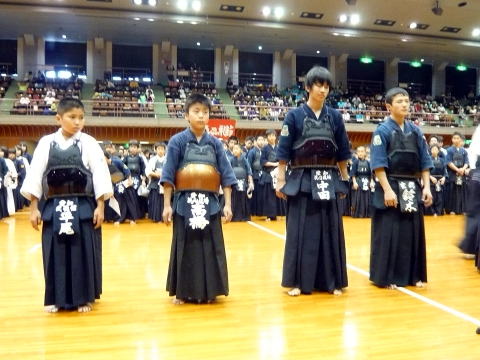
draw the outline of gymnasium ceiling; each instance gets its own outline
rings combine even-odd
[[[480,0],[440,0],[439,5],[443,10],[443,16],[435,16],[431,10],[437,1],[429,0],[357,0],[356,6],[349,6],[345,0],[223,0],[202,0],[203,6],[200,12],[187,11],[182,12],[176,8],[177,0],[159,0],[156,7],[134,5],[132,0],[114,0],[110,2],[82,0],[17,0],[6,1],[0,0],[0,38],[14,39],[26,33],[42,36],[48,41],[62,41],[62,33],[67,35],[67,41],[82,42],[95,37],[102,37],[115,43],[148,45],[166,40],[176,43],[180,47],[195,48],[198,41],[203,49],[233,45],[243,51],[257,51],[260,44],[266,53],[289,48],[301,55],[319,56],[347,54],[352,57],[369,55],[379,59],[407,61],[424,58],[426,63],[440,65],[443,61],[453,65],[460,63],[480,68],[480,37],[473,38],[472,29],[480,27]],[[263,17],[262,10],[264,5],[285,7],[285,14],[281,20]],[[342,14],[360,14],[361,20],[357,26],[341,24],[337,18]],[[220,11],[222,5],[244,6],[243,12]],[[301,12],[321,13],[321,19],[301,18]],[[393,26],[383,26],[374,24],[379,19],[396,21]],[[411,22],[430,25],[424,30],[408,28]],[[444,26],[462,29],[457,34],[440,31]],[[468,3],[462,7],[457,6],[462,2]]]

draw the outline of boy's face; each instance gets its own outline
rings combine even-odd
[[[276,140],[276,134],[272,133],[267,136],[267,140],[270,145],[271,145],[275,144]]]
[[[21,149],[16,149],[16,156],[18,157],[22,155],[22,153]]]
[[[73,108],[60,115],[61,114],[56,114],[56,119],[60,126],[62,130],[62,134],[66,137],[71,137],[75,134],[83,129],[85,123],[84,114],[84,110],[80,108]]]
[[[232,139],[228,141],[228,148],[231,152],[232,151],[237,142],[235,142],[237,141]]]
[[[438,148],[435,146],[431,148],[431,153],[433,157],[437,157],[437,156],[439,152]]]
[[[156,154],[160,157],[164,156],[165,154],[165,148],[162,146],[157,146],[156,150]]]
[[[115,153],[115,146],[113,145],[107,145],[105,148],[105,149],[108,153],[113,154]]]
[[[204,131],[209,119],[209,111],[208,107],[200,103],[194,103],[189,107],[188,111],[185,115],[185,117],[189,123],[192,131],[199,134]]]
[[[456,135],[455,134],[452,138],[452,142],[455,146],[459,146],[460,144],[461,139],[460,136]]]
[[[232,151],[234,156],[239,158],[242,153],[241,147],[238,145],[234,145]]]
[[[130,145],[129,149],[129,153],[132,155],[137,155],[139,153],[139,149],[137,145]]]
[[[263,148],[264,144],[265,146],[265,140],[263,136],[262,137],[258,137],[257,140],[257,145],[260,149]]]
[[[252,140],[247,140],[245,143],[245,147],[248,149],[252,148],[253,144]]]
[[[319,83],[315,83],[310,87],[307,86],[306,89],[309,94],[309,98],[317,102],[319,102],[323,103],[327,97],[330,89],[328,83],[324,82],[323,84]]]
[[[408,96],[403,94],[399,94],[394,96],[392,100],[392,104],[386,104],[387,109],[391,114],[393,117],[397,119],[397,118],[404,119],[409,113],[410,104],[410,100]]]
[[[358,158],[363,160],[364,158],[365,160],[366,154],[365,148],[361,147],[357,149],[357,154]]]
[[[10,160],[14,160],[16,158],[15,153],[11,152],[10,151],[8,157]]]
[[[438,143],[438,139],[434,137],[432,137],[429,142],[430,147],[431,146],[439,144]]]

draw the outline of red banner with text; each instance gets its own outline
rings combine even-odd
[[[212,135],[220,139],[227,140],[231,136],[235,135],[236,120],[230,119],[209,119],[207,127],[208,132]]]

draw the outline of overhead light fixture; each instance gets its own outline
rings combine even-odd
[[[274,16],[278,19],[284,16],[285,11],[283,7],[276,7],[274,10]]]
[[[347,22],[348,18],[349,17],[345,14],[341,14],[339,17],[339,22],[342,23],[343,23]]]
[[[260,51],[264,49],[263,48],[260,44],[258,47],[258,51],[259,49]]]
[[[195,0],[193,1],[192,2],[192,8],[195,12],[199,12],[201,10],[202,6],[202,4],[200,0]]]
[[[177,3],[177,8],[181,11],[186,11],[188,7],[188,3],[187,0],[178,0]]]
[[[418,68],[422,66],[422,63],[419,61],[415,60],[415,61],[410,62],[410,66],[416,68]]]
[[[332,34],[332,35],[337,36],[339,36],[339,33],[335,32],[333,33]]]
[[[401,40],[402,42],[406,42],[409,41],[405,38],[402,38]]]
[[[346,33],[342,35],[345,37],[352,37],[352,35],[348,33]]]
[[[202,44],[199,42],[197,42],[196,45],[199,46]]]
[[[152,18],[146,19],[150,22],[153,22],[155,20]]]
[[[262,12],[263,16],[267,17],[270,16],[271,12],[271,8],[269,6],[265,6],[262,8]]]
[[[351,25],[358,25],[360,22],[360,16],[357,14],[352,14],[350,17],[350,21]]]
[[[467,70],[468,69],[467,66],[464,65],[464,64],[460,64],[456,66],[456,70],[459,71],[463,72]]]
[[[317,50],[316,53],[319,54],[320,54],[320,50]]]
[[[360,58],[360,62],[364,64],[371,64],[373,61],[374,60],[370,57],[368,56],[364,56]]]
[[[179,24],[183,24],[185,22],[181,20],[177,20],[178,25]]]
[[[194,21],[190,22],[191,25],[197,25],[198,23]]]
[[[463,1],[459,3],[458,2],[458,7],[463,7],[467,5],[467,1]]]
[[[472,32],[472,36],[475,37],[476,37],[480,36],[480,28],[475,28]]]
[[[420,61],[423,63],[425,60],[422,58]]]
[[[148,4],[153,7],[157,5],[157,0],[148,0]]]
[[[141,19],[139,17],[135,17],[134,19],[133,17],[133,20],[138,21]]]
[[[441,16],[443,13],[443,9],[440,7],[439,2],[438,0],[437,0],[433,8],[431,9],[434,15]]]
[[[411,24],[410,22],[409,28],[412,29],[416,29],[417,27],[417,23],[416,22],[412,22]]]
[[[345,0],[348,5],[352,6],[356,5],[356,1],[358,0]]]
[[[62,39],[66,39],[68,37],[64,34],[62,34]]]
[[[141,5],[142,4],[142,0],[133,0],[133,3],[136,5]]]

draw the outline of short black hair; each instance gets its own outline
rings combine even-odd
[[[110,153],[106,152],[108,151],[103,151],[104,155],[107,159],[111,159],[111,157]]]
[[[429,141],[433,138],[437,139],[437,142],[439,140],[437,135],[432,135],[429,137]]]
[[[310,88],[315,84],[322,84],[327,83],[330,89],[332,87],[333,81],[332,76],[330,72],[327,68],[317,65],[315,66],[309,70],[305,77],[305,86]]]
[[[267,137],[272,134],[277,135],[276,131],[273,129],[267,129],[265,133]]]
[[[184,108],[185,113],[188,114],[189,112],[190,107],[194,105],[195,104],[201,104],[207,107],[210,112],[211,108],[211,103],[209,99],[205,95],[197,93],[191,93],[186,100]]]
[[[69,98],[65,98],[61,99],[57,107],[57,112],[60,116],[67,112],[72,110],[73,109],[80,109],[84,112],[84,105],[79,99]]]
[[[159,147],[163,147],[165,150],[167,146],[164,142],[157,142],[155,143],[154,144],[153,149],[155,150]]]
[[[245,138],[245,142],[249,141],[253,141],[252,142],[255,140],[255,137],[253,136],[248,136]]]
[[[431,151],[435,146],[440,153],[440,146],[437,144],[435,144],[431,146],[430,149]]]
[[[228,138],[228,142],[233,141],[235,141],[237,144],[239,141],[238,137],[237,137],[233,135]]]
[[[386,103],[391,105],[395,96],[400,95],[409,96],[408,92],[404,89],[399,87],[395,87],[388,90],[385,95],[385,101]]]
[[[457,132],[454,132],[452,135],[452,139],[453,137],[454,136],[459,136],[462,140],[466,140],[465,139],[464,135],[459,132],[455,131]]]
[[[139,144],[139,141],[135,139],[131,139],[129,142],[129,147],[133,145],[133,146],[137,146],[138,148]]]
[[[435,136],[437,137],[438,142],[443,142],[443,137],[444,136],[440,135]]]
[[[264,138],[265,138],[265,135],[259,134],[261,135],[258,135],[254,138],[257,140],[259,139],[257,138],[261,138],[259,137]]]

